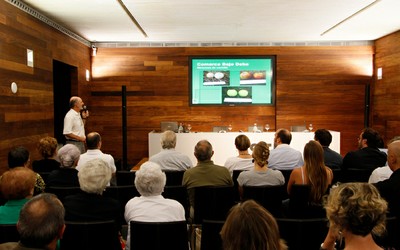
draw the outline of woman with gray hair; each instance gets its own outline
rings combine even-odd
[[[108,197],[102,195],[111,178],[111,170],[106,162],[100,159],[94,159],[85,163],[80,170],[78,174],[79,182],[82,192],[65,197],[64,202],[65,212],[65,220],[68,221],[82,222],[115,220],[115,248],[112,249],[121,249],[121,245],[118,237],[121,226],[121,222],[120,205],[118,201],[112,198]]]
[[[141,196],[132,198],[125,206],[125,219],[128,225],[128,229],[126,250],[130,250],[130,226],[129,228],[130,221],[153,222],[160,222],[183,221],[185,220],[185,212],[183,206],[177,201],[170,199],[165,199],[161,194],[166,183],[166,178],[165,173],[162,172],[160,166],[156,163],[148,161],[141,165],[140,169],[136,171],[135,184],[136,187]]]
[[[48,176],[46,185],[50,187],[79,187],[78,172],[75,168],[79,160],[80,155],[80,151],[75,145],[71,144],[67,144],[61,148],[60,148],[57,155],[59,159],[61,164],[60,169],[54,170]]]

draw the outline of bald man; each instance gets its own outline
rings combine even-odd
[[[389,213],[392,215],[400,216],[400,141],[394,141],[388,145],[388,151],[387,158],[388,164],[390,168],[393,172],[391,176],[387,180],[381,181],[375,184],[379,191],[382,197],[388,202],[389,208]]]
[[[84,103],[81,98],[77,96],[70,97],[69,105],[70,109],[67,113],[64,119],[64,126],[63,133],[66,139],[66,143],[73,144],[78,147],[82,154],[86,151],[84,143],[86,139],[84,126],[86,120],[89,116],[89,112],[87,110],[81,113],[81,110],[83,110]]]

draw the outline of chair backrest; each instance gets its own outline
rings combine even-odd
[[[188,250],[189,248],[188,238],[187,225],[186,221],[166,222],[144,222],[130,221],[130,240],[131,244],[130,249],[135,250],[162,250],[166,249],[181,250]]]
[[[189,216],[189,203],[187,191],[186,187],[180,185],[178,186],[165,186],[164,188],[163,197],[175,200],[181,203],[185,210],[185,214],[187,219]]]
[[[178,186],[182,185],[182,181],[185,171],[164,171],[164,172],[166,176],[166,186]]]
[[[288,198],[287,189],[287,184],[290,178],[290,176],[292,171],[291,169],[289,170],[278,170],[283,174],[285,181],[284,188],[285,192],[283,193],[283,197],[281,198],[286,199]]]
[[[49,186],[44,190],[48,193],[51,193],[56,195],[61,202],[63,202],[65,197],[69,195],[78,194],[76,193],[82,192],[80,188],[81,187],[55,187]]]
[[[66,228],[63,236],[60,242],[60,246],[61,250],[82,249],[80,250],[89,249],[101,249],[120,250],[122,249],[121,244],[118,237],[118,232],[114,220],[109,220],[107,221],[83,222],[70,222],[66,221]]]
[[[47,183],[48,176],[49,176],[51,172],[39,172],[38,174],[40,175],[45,183]]]
[[[239,184],[238,185],[237,179],[239,175],[242,171],[245,171],[243,170],[233,170],[232,178],[234,185],[234,193],[235,191],[234,195],[235,201],[240,201],[240,196],[238,188]]]
[[[285,240],[290,250],[320,249],[320,245],[324,240],[327,234],[328,230],[328,220],[325,218],[301,219],[280,218],[276,218],[279,227],[280,233],[281,238]]]
[[[0,224],[0,245],[1,243],[12,242],[18,242],[20,238],[19,234],[17,230],[16,224]]]
[[[207,220],[203,220],[202,224],[201,243],[201,250],[222,250],[222,240],[220,234],[220,232],[225,222],[226,221]]]
[[[310,199],[311,185],[305,185],[293,184],[291,188],[291,192],[289,196],[289,216],[293,218],[325,218],[326,216],[325,211],[323,207],[319,205],[314,205],[310,203]]]
[[[127,202],[131,199],[136,196],[140,196],[140,195],[135,186],[131,185],[127,185],[125,186],[109,186],[105,188],[107,189],[103,192],[103,196],[112,198],[119,201],[120,207],[120,215],[121,221],[125,222],[124,215],[125,207]]]
[[[116,177],[117,185],[121,186],[128,185],[134,185],[135,175],[135,171],[117,171],[116,173]]]
[[[360,169],[348,168],[350,169],[345,169],[341,170],[341,177],[339,181],[344,183],[351,182],[368,182],[370,176],[373,170],[371,169]]]
[[[234,186],[206,186],[202,187],[196,187],[194,191],[194,224],[202,224],[203,219],[218,220],[225,220],[230,209],[235,203],[234,194]]]
[[[397,217],[393,216],[391,217],[387,217],[386,222],[386,229],[385,233],[381,236],[374,236],[374,241],[380,246],[385,248],[383,249],[400,249],[400,237],[399,239],[400,231],[400,221]]]
[[[283,185],[279,186],[243,186],[243,200],[247,200],[252,199],[256,201],[265,208],[275,217],[282,215],[282,202],[283,192],[286,192]]]

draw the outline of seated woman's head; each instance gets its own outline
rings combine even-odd
[[[50,158],[54,156],[56,152],[58,144],[56,139],[52,137],[48,136],[45,137],[41,139],[40,139],[37,147],[38,151],[43,158],[45,159]]]
[[[156,163],[148,161],[141,165],[140,169],[135,173],[135,185],[139,193],[143,196],[152,196],[161,195],[162,192],[166,183],[166,176],[164,172],[162,172],[161,167]]]
[[[58,150],[58,155],[57,153],[58,158],[60,161],[61,167],[70,168],[75,167],[77,164],[79,160],[80,155],[80,151],[75,145],[71,144],[66,144]]]
[[[6,172],[1,176],[0,181],[0,190],[4,198],[8,200],[17,200],[21,199],[26,198],[33,195],[35,183],[36,183],[36,175],[33,171],[28,168],[22,167],[15,167]]]
[[[270,154],[269,148],[267,143],[263,141],[261,141],[254,146],[252,156],[255,162],[261,167],[267,165],[268,163],[269,154]]]
[[[78,173],[78,178],[81,190],[88,193],[102,194],[104,190],[110,181],[112,176],[112,172],[110,168],[106,162],[100,159],[94,159],[85,163],[82,167]]]
[[[220,233],[223,242],[224,250],[230,250],[243,249],[250,250],[283,250],[287,249],[286,245],[280,238],[279,229],[277,223],[272,215],[263,207],[251,199],[234,206],[231,209],[224,225]]]
[[[249,138],[245,135],[240,135],[235,138],[235,145],[237,149],[241,151],[247,151],[251,144]]]
[[[345,183],[333,188],[327,199],[326,205],[325,205],[327,216],[332,226],[338,230],[349,232],[355,235],[363,236],[363,237],[371,233],[375,235],[379,235],[384,232],[385,226],[387,207],[386,201],[381,197],[378,190],[372,184],[364,183]]]

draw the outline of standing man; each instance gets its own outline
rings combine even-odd
[[[66,139],[66,143],[76,145],[83,154],[85,151],[85,147],[84,143],[86,138],[84,126],[86,121],[87,117],[89,117],[89,112],[86,110],[81,113],[84,104],[81,98],[77,96],[70,97],[69,103],[70,109],[67,113],[64,119],[64,126],[63,133]]]
[[[268,160],[268,164],[269,168],[281,170],[292,170],[295,168],[300,167],[304,164],[301,152],[294,149],[289,146],[292,139],[292,136],[289,130],[285,129],[280,129],[275,133],[274,142],[274,148],[271,152]]]

